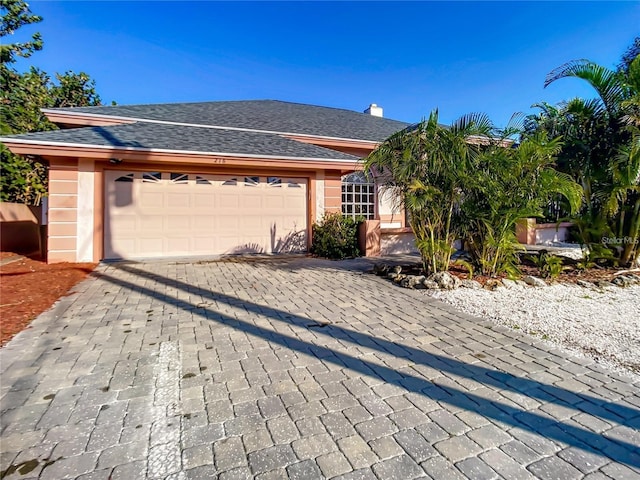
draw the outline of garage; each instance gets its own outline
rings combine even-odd
[[[307,249],[307,179],[249,174],[228,174],[220,175],[149,171],[105,171],[105,190],[104,259],[128,258],[147,258],[248,253],[296,253]]]

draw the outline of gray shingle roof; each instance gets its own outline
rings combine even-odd
[[[250,101],[229,101],[189,103],[82,107],[58,110],[104,115],[203,125],[239,128],[277,132],[301,134],[381,142],[394,133],[408,126],[407,123],[342,109],[271,100],[254,100]]]
[[[88,127],[4,136],[5,140],[12,138],[46,142],[148,149],[246,155],[325,159],[357,161],[358,157],[340,152],[288,139],[276,134],[175,125],[142,122],[138,123],[101,127]]]

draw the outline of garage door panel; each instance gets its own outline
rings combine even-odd
[[[167,223],[166,226],[171,230],[180,230],[189,229],[191,226],[190,217],[182,215],[169,215],[165,218]]]
[[[237,210],[240,206],[240,196],[237,192],[229,193],[225,192],[217,196],[217,207],[223,209],[232,209]]]
[[[267,226],[269,229],[271,236],[275,235],[277,237],[281,236],[284,234],[288,233],[288,229],[284,226],[284,221],[280,220],[275,220],[277,221],[271,221]]]
[[[290,231],[284,236],[280,236],[276,237],[274,246],[273,247],[273,253],[297,253],[306,251],[306,231],[294,232],[296,231]]]
[[[285,217],[282,221],[281,225],[283,229],[289,231],[293,230],[294,231],[298,231],[306,228],[302,227],[303,223],[300,218],[294,217]]]
[[[237,247],[241,247],[242,245],[237,236],[233,235],[235,236],[230,237],[226,236],[219,236],[216,238],[217,242],[217,247],[219,250],[219,252],[226,253],[233,253],[233,250]]]
[[[133,183],[121,183],[119,182],[114,185],[112,190],[107,190],[109,198],[110,198],[114,201],[111,204],[113,208],[127,208],[131,206],[133,202]]]
[[[124,256],[128,252],[133,252],[137,250],[137,242],[135,238],[118,238],[112,240],[111,249],[116,255],[113,255],[113,257],[106,257],[109,258],[116,258]],[[109,246],[108,242],[106,246]]]
[[[135,232],[137,224],[137,216],[131,215],[122,215],[118,217],[118,223],[122,230],[126,232]],[[113,212],[116,213],[118,212]]]
[[[232,231],[234,236],[238,234],[236,233],[240,227],[239,222],[241,218],[236,215],[232,216],[223,216],[217,217],[215,223],[218,230],[220,234],[230,234]]]
[[[298,210],[303,211],[306,207],[306,200],[305,198],[293,197],[289,196],[291,197],[287,197],[286,201],[287,205],[287,210],[289,211],[294,210]]]
[[[216,240],[209,236],[204,237],[194,237],[192,240],[192,247],[196,252],[204,254],[210,252],[215,249]]]
[[[252,192],[252,194],[248,195],[241,196],[239,199],[240,208],[245,209],[249,209],[253,210],[262,208],[263,197],[256,194]]]
[[[225,253],[231,254],[236,253],[268,253],[272,250],[266,246],[264,242],[264,238],[262,236],[258,235],[253,236],[249,235],[245,235],[237,242],[230,247]]]
[[[162,215],[154,215],[144,214],[139,217],[138,222],[140,233],[151,231],[162,231],[166,230],[166,217]]]
[[[213,215],[200,215],[195,219],[193,228],[197,232],[209,232],[214,231],[217,227],[218,218]]]
[[[270,195],[264,198],[265,202],[264,203],[265,208],[269,209],[280,210],[285,207],[285,199],[281,196]]]
[[[164,238],[152,237],[146,236],[148,237],[139,237],[138,242],[137,248],[141,251],[148,253],[149,256],[154,256],[161,255],[164,250],[163,246],[164,242]]]
[[[210,193],[196,192],[193,196],[194,207],[200,209],[215,208],[216,197]]]
[[[166,246],[168,251],[175,252],[180,255],[188,253],[191,249],[190,244],[190,238],[171,237],[167,239]]]
[[[182,209],[191,207],[191,195],[187,192],[183,193],[168,193],[166,196],[166,207],[173,209]]]
[[[238,218],[238,227],[240,231],[245,232],[251,232],[257,230],[262,230],[263,226],[263,221],[268,219],[264,219],[261,215],[257,215],[245,214]]]
[[[134,199],[140,206],[153,208],[158,207],[162,207],[164,202],[164,198],[168,192],[163,190],[167,187],[162,184],[146,184],[136,184],[134,188]]]
[[[138,258],[180,255],[205,255],[209,254],[305,251],[307,222],[306,180],[275,177],[261,177],[253,175],[197,175],[180,173],[136,172],[106,171],[105,258]]]

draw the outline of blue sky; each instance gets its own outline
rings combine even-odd
[[[554,68],[575,58],[586,58],[612,68],[640,30],[640,2],[339,2],[254,2],[31,1],[31,10],[45,18],[35,28],[43,34],[45,49],[17,65],[20,69],[32,64],[50,73],[71,70],[88,72],[95,80],[104,104],[114,100],[119,104],[250,99],[273,99],[330,106],[361,111],[372,102],[384,107],[385,116],[414,123],[438,107],[441,122],[448,123],[468,112],[486,112],[498,125],[504,125],[514,111],[530,112],[530,106],[538,101],[556,102],[576,96],[593,96],[592,91],[576,79],[563,79],[544,90],[544,77]],[[29,30],[24,27],[15,40],[20,40]]]

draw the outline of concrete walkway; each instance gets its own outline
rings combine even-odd
[[[25,258],[24,256],[20,255],[13,255],[0,259],[0,266],[2,266],[21,260]]]
[[[333,262],[305,259],[185,263],[125,263],[100,266],[94,275],[1,350],[1,470],[3,479],[159,479],[320,478],[365,479],[458,478],[625,479],[640,478],[640,385],[579,358],[571,357],[529,337],[456,312],[418,292],[398,288],[375,276],[360,273],[367,261]]]

